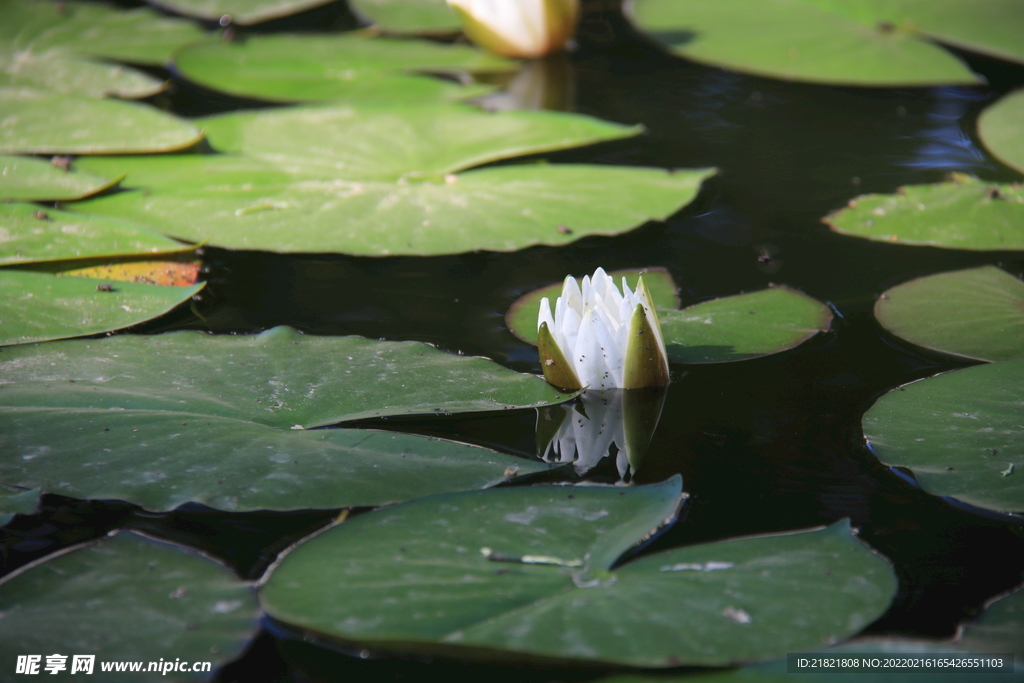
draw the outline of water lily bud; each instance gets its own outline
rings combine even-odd
[[[476,44],[500,55],[519,58],[533,58],[560,51],[574,32],[579,12],[579,0],[448,0],[448,4],[460,15],[465,33]]]
[[[667,354],[658,319],[642,275],[635,291],[631,291],[623,277],[621,292],[603,269],[598,268],[592,277],[584,276],[581,287],[572,276],[565,279],[562,294],[556,301],[553,316],[548,298],[542,299],[538,319],[538,346],[545,379],[558,388],[571,391],[587,388],[598,390],[622,388],[629,389],[666,386],[669,382]]]

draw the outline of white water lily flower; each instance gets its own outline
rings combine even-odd
[[[561,296],[556,300],[553,316],[548,298],[542,299],[538,319],[538,346],[545,378],[551,384],[564,390],[662,387],[670,383],[667,354],[658,319],[642,275],[635,291],[631,291],[623,277],[621,292],[603,269],[598,268],[592,277],[584,276],[581,287],[571,275],[565,279]]]
[[[448,4],[460,15],[465,33],[474,43],[501,55],[520,58],[533,58],[560,51],[574,32],[579,12],[579,0],[448,0]]]

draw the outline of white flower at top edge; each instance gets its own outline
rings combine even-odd
[[[637,388],[667,385],[669,377],[666,351],[657,316],[642,277],[635,291],[630,290],[624,277],[621,292],[603,269],[598,268],[592,277],[584,276],[581,285],[571,276],[565,279],[561,296],[557,298],[553,316],[548,298],[542,299],[538,319],[539,343],[544,373],[549,382],[564,389],[590,388],[597,390],[620,388]],[[552,349],[543,329],[545,325],[556,348]]]
[[[524,58],[540,57],[561,50],[574,32],[579,12],[579,0],[448,0],[448,4],[460,15],[465,33],[474,43],[499,54],[511,57]]]

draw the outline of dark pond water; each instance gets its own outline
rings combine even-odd
[[[575,111],[623,123],[643,123],[648,133],[640,138],[547,156],[551,160],[674,168],[718,167],[695,203],[663,223],[652,223],[619,238],[587,238],[567,247],[431,258],[356,258],[334,255],[283,255],[206,250],[209,286],[195,313],[186,310],[137,331],[150,333],[189,328],[221,333],[248,333],[287,324],[309,333],[430,342],[448,351],[487,356],[518,371],[539,372],[536,351],[509,334],[502,317],[512,300],[533,288],[596,269],[665,266],[679,283],[684,305],[783,282],[835,307],[834,329],[785,354],[740,363],[675,368],[661,422],[634,481],[655,482],[680,472],[691,496],[676,525],[657,540],[651,549],[820,525],[849,516],[865,541],[894,562],[901,588],[890,610],[867,629],[870,634],[950,637],[960,621],[978,615],[986,600],[1024,581],[1024,536],[1021,521],[964,509],[918,490],[911,476],[881,466],[864,444],[859,419],[878,396],[894,386],[965,364],[916,349],[884,333],[871,316],[873,301],[887,287],[925,274],[992,263],[1021,276],[1024,254],[959,252],[881,244],[831,234],[819,219],[861,192],[891,192],[901,185],[938,181],[953,170],[1003,182],[1021,179],[987,155],[973,130],[978,112],[1008,89],[1024,84],[1024,69],[963,54],[989,86],[886,90],[799,85],[744,76],[665,57],[631,32],[615,11],[591,6],[572,57]],[[117,502],[85,502],[48,496],[42,514],[16,518],[0,545],[8,570],[60,547],[121,527],[138,528],[209,551],[249,578],[258,577],[278,551],[332,518],[326,512],[226,514],[195,506],[167,514],[150,514]],[[460,680],[587,680],[604,671],[353,657],[298,638],[269,623],[244,658],[221,671],[219,681],[373,681],[433,678]],[[534,458],[534,413],[392,419],[363,425],[444,436]],[[253,106],[178,82],[164,103],[185,116]],[[348,25],[344,8],[330,6],[266,30]],[[610,482],[619,475],[607,461],[586,477]]]

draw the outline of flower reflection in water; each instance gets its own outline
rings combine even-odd
[[[538,409],[537,430],[538,452],[546,462],[566,464],[572,463],[577,474],[582,475],[596,467],[604,457],[614,457],[621,482],[628,483],[639,467],[659,422],[667,391],[663,389],[648,389],[628,390],[615,389],[602,391],[589,390],[572,403]]]

